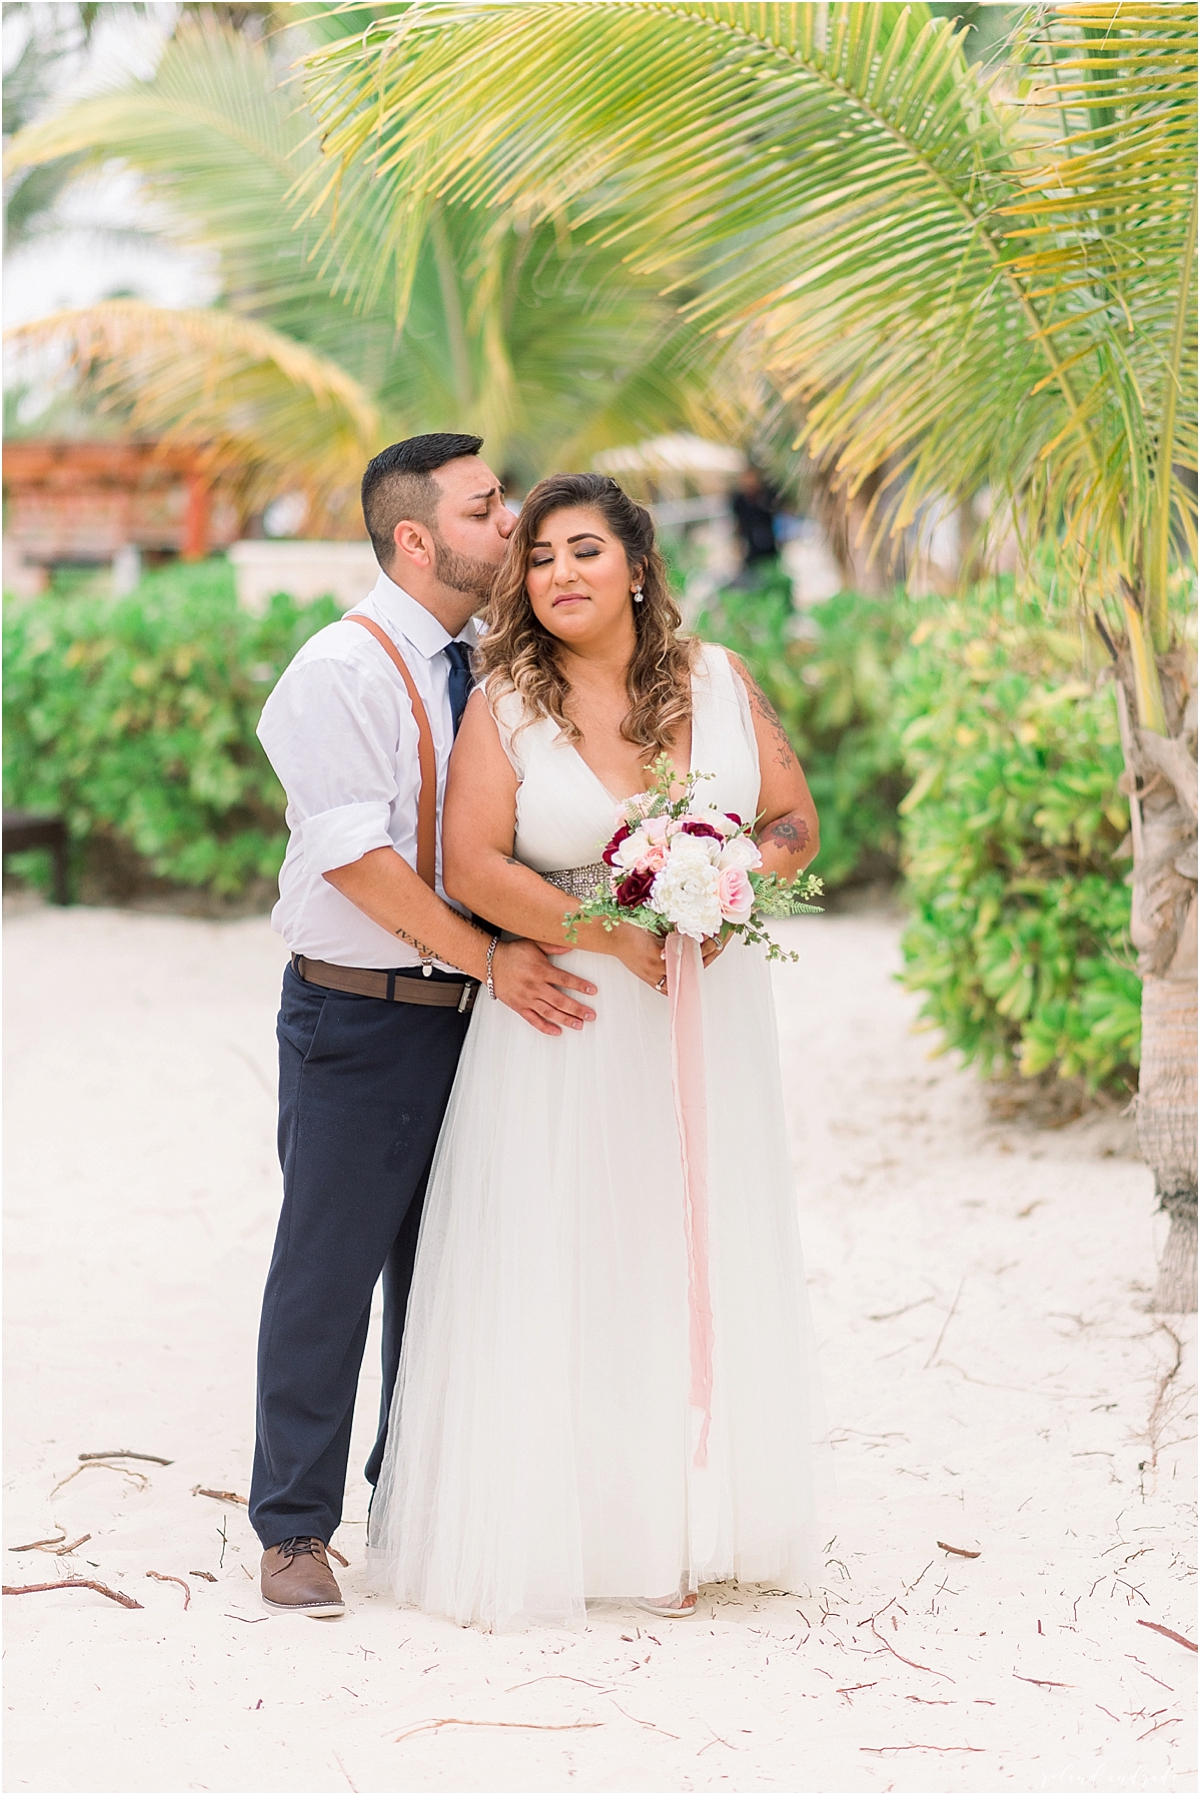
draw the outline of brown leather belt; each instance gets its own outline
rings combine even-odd
[[[460,1013],[467,1013],[472,1009],[480,987],[475,980],[452,981],[410,977],[403,973],[343,967],[292,954],[291,966],[303,980],[323,988],[393,1002],[402,1002],[428,1006],[454,1008]]]

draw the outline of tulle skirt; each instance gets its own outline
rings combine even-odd
[[[734,942],[702,978],[707,1093],[710,1285],[714,1324],[712,1420],[705,1466],[694,1464],[700,1416],[689,1404],[689,1327],[681,1156],[671,1087],[668,1003],[613,959],[576,951],[561,963],[599,986],[596,1023],[548,1039],[499,1003],[477,1003],[430,1178],[385,1464],[372,1509],[369,1552],[373,1582],[423,1610],[500,1630],[537,1624],[580,1626],[588,1599],[655,1596],[730,1578],[800,1590],[814,1571],[813,1444],[816,1429],[815,1372],[788,1155],[769,972],[761,950]]]

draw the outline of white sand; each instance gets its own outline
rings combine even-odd
[[[39,1791],[1183,1790],[1192,1787],[1194,1654],[1138,1621],[1196,1634],[1189,1570],[1190,1327],[1179,1372],[1175,1337],[1145,1311],[1156,1245],[1149,1174],[1135,1158],[1127,1122],[1096,1117],[1053,1133],[991,1122],[978,1081],[937,1059],[911,1027],[916,1004],[895,985],[897,924],[883,917],[831,917],[789,926],[802,963],[779,970],[778,989],[803,1220],[839,1476],[825,1587],[808,1599],[723,1588],[706,1591],[695,1621],[654,1623],[631,1609],[597,1608],[585,1633],[488,1638],[363,1593],[363,1463],[379,1384],[370,1347],[340,1547],[350,1560],[344,1621],[259,1618],[256,1550],[244,1510],[191,1494],[196,1484],[246,1493],[251,1459],[254,1331],[279,1194],[274,1149],[273,1022],[282,947],[260,920],[225,925],[97,911],[30,909],[8,925],[8,1436],[5,1543],[91,1533],[72,1557],[6,1552],[6,1582],[97,1576],[145,1604],[134,1613],[83,1589],[6,1600],[6,1788]],[[136,1483],[113,1469],[89,1469],[53,1494],[83,1452],[123,1448],[172,1458]],[[404,1729],[446,1718],[478,1723],[396,1738]],[[147,1579],[150,1570],[190,1580],[190,1611],[178,1586]],[[938,1539],[982,1554],[950,1558]]]

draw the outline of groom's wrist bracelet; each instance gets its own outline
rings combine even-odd
[[[493,1000],[497,1000],[493,974],[493,966],[494,956],[501,937],[497,934],[493,934],[487,951],[486,964],[485,982],[488,993]]]

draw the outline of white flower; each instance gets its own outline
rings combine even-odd
[[[696,836],[680,830],[670,837],[668,864],[676,860],[692,862],[714,864],[724,844],[711,836]]]
[[[738,827],[727,814],[723,813],[712,807],[700,808],[692,813],[697,820],[705,822],[717,830],[724,836],[730,836],[736,831]]]
[[[720,931],[722,916],[718,887],[720,874],[708,856],[676,851],[676,842],[701,841],[705,838],[677,837],[673,841],[667,864],[655,879],[650,904],[682,933],[699,941]]]
[[[616,865],[626,870],[632,870],[648,854],[651,844],[650,839],[644,830],[638,830],[627,837],[614,852],[613,858]]]
[[[749,836],[739,835],[725,844],[718,860],[718,866],[723,870],[737,868],[748,870],[760,867],[762,863],[761,852]]]

